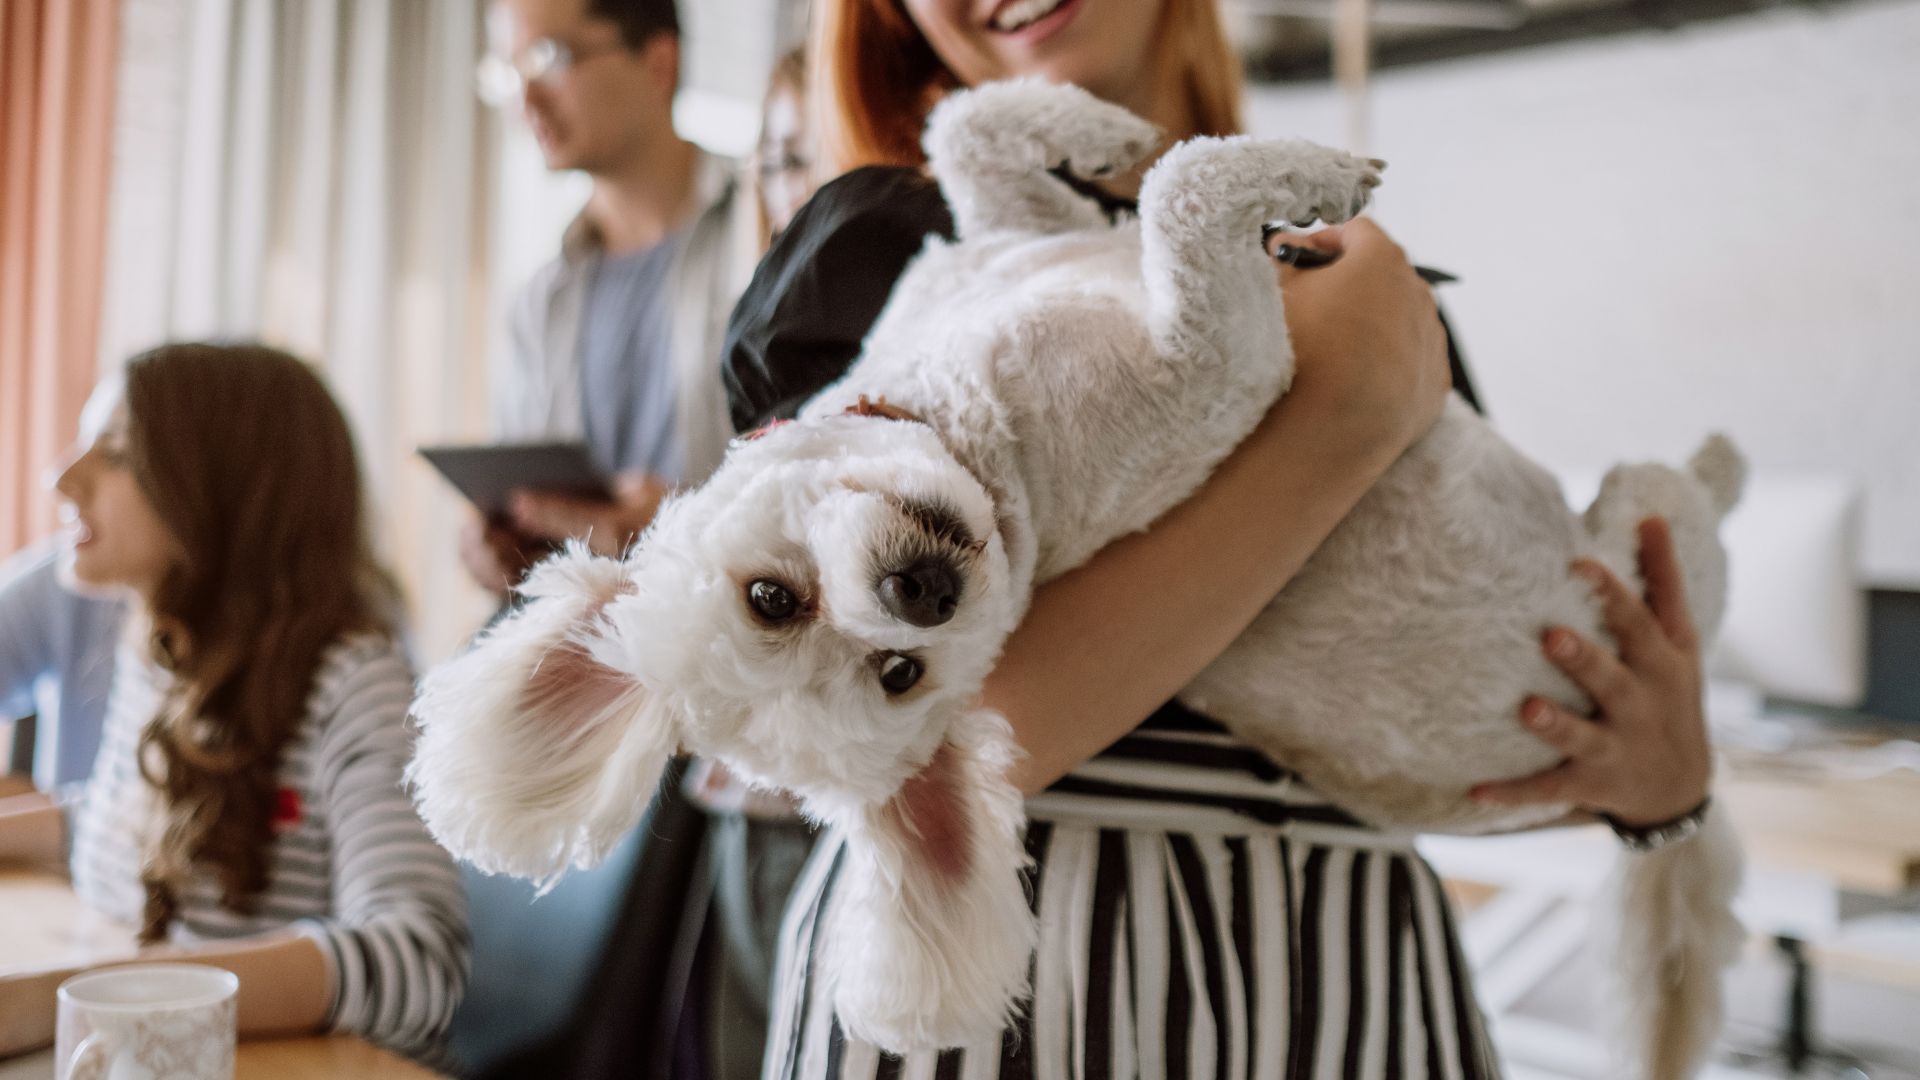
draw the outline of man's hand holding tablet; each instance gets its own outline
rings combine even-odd
[[[594,552],[618,556],[650,521],[672,485],[643,472],[619,473],[610,478],[598,473],[579,444],[530,444],[452,447],[423,447],[420,451],[479,512],[461,531],[461,560],[477,583],[504,599],[531,565],[568,539],[583,539]]]

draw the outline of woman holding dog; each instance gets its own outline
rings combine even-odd
[[[817,851],[789,907],[765,1076],[801,1080],[890,1076],[1488,1077],[1500,1074],[1438,879],[1410,847],[1326,805],[1283,769],[1170,699],[1232,641],[1389,465],[1433,423],[1449,390],[1449,341],[1426,285],[1380,227],[1365,219],[1297,241],[1336,259],[1313,270],[1280,269],[1299,371],[1290,391],[1197,494],[1146,532],[1115,542],[1082,567],[1042,587],[987,685],[985,702],[1008,717],[1026,754],[1013,779],[1028,795],[1032,893],[1042,928],[1030,1008],[999,1040],[901,1062],[846,1038],[827,1005],[804,934],[835,888],[832,845]],[[829,166],[852,171],[822,188],[776,244],[735,313],[726,363],[735,424],[744,430],[792,412],[849,366],[899,272],[931,233],[951,233],[951,220],[923,165],[920,136],[928,110],[950,89],[1019,75],[1074,82],[1157,123],[1174,141],[1240,130],[1238,65],[1209,0],[815,0],[811,46],[816,133]],[[1570,801],[1606,818],[1631,841],[1680,831],[1705,808],[1710,768],[1702,708],[1700,655],[1663,525],[1643,526],[1644,599],[1602,571],[1591,576],[1622,650],[1618,655],[1560,628],[1543,628],[1542,648],[1600,703],[1592,719],[1531,700],[1514,720],[1567,755],[1557,769],[1475,792],[1491,802]],[[1139,177],[1087,194],[1121,210]]]
[[[348,423],[319,377],[300,360],[264,346],[182,344],[161,347],[130,360],[96,430],[89,431],[56,485],[71,523],[60,570],[67,586],[126,596],[129,614],[114,670],[100,755],[90,780],[58,801],[35,793],[0,802],[0,859],[64,860],[87,906],[140,929],[145,959],[183,959],[224,967],[239,975],[238,1024],[242,1034],[346,1030],[412,1053],[432,1053],[465,985],[468,945],[464,894],[450,857],[431,840],[400,783],[411,745],[405,725],[414,674],[392,627],[398,597],[369,550],[357,465]],[[56,986],[70,971],[0,976],[0,1056],[52,1040]]]

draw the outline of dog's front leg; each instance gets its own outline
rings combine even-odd
[[[1361,211],[1379,180],[1380,163],[1302,141],[1279,141],[1240,137],[1192,139],[1167,152],[1146,177],[1141,192],[1142,276],[1148,299],[1148,322],[1157,355],[1169,367],[1168,382],[1205,410],[1241,394],[1253,399],[1260,413],[1291,383],[1292,367],[1275,268],[1264,252],[1262,229],[1269,223],[1342,222]]]
[[[1079,88],[1025,79],[992,84],[946,98],[931,114],[924,141],[930,167],[955,217],[956,233],[963,241],[999,231],[1048,233],[1107,226],[1107,219],[1096,203],[1053,174],[1058,169],[1084,180],[1116,175],[1144,159],[1160,139],[1154,125]]]
[[[996,714],[975,712],[958,720],[928,765],[886,803],[850,814],[841,825],[846,837],[845,861],[837,876],[821,963],[826,972],[832,1002],[848,1033],[895,1053],[962,1045],[997,1036],[1025,996],[1036,929],[1020,874],[1027,861],[1023,840],[1024,814],[1020,794],[1005,778],[1015,750],[1006,722]]]

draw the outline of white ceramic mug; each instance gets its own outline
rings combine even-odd
[[[232,1080],[234,1065],[238,977],[224,970],[198,963],[130,964],[71,977],[59,987],[55,1072],[56,1080]]]

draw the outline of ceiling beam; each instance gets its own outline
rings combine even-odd
[[[1621,3],[1566,12],[1537,14],[1511,29],[1466,29],[1394,39],[1374,39],[1372,66],[1376,70],[1503,52],[1548,44],[1650,30],[1670,30],[1693,23],[1741,16],[1785,6],[1825,9],[1844,5],[1849,0],[1800,0],[1788,4],[1778,0],[1631,0]],[[1323,43],[1303,42],[1298,46],[1246,57],[1248,77],[1263,82],[1327,81],[1333,71]],[[1330,7],[1323,4],[1319,8],[1323,19]],[[1416,5],[1423,0],[1401,0]]]

